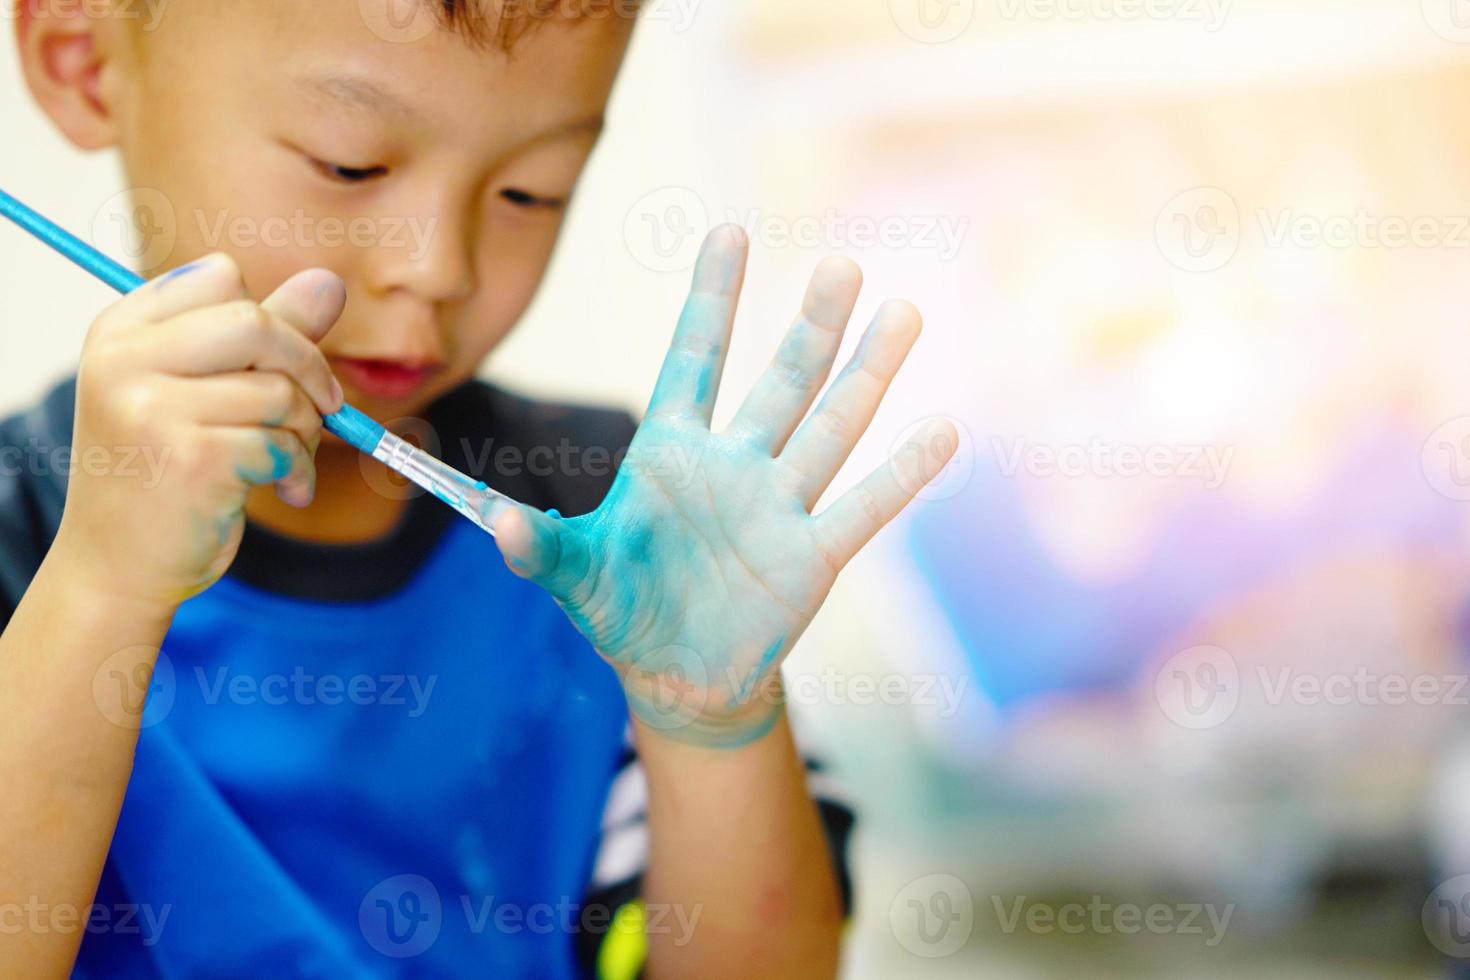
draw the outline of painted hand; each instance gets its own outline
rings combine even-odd
[[[633,714],[645,725],[685,741],[718,746],[742,745],[766,733],[781,711],[777,672],[780,663],[820,607],[842,567],[944,467],[957,444],[957,434],[944,420],[927,423],[884,465],[817,515],[812,509],[870,422],[890,382],[920,332],[919,314],[905,302],[884,303],[853,356],[810,417],[802,421],[829,373],[861,284],[860,270],[848,260],[824,260],[811,280],[801,314],[726,431],[713,433],[710,424],[745,266],[746,242],[738,227],[715,229],[701,250],[694,281],[646,414],[608,496],[594,513],[563,520],[525,506],[501,515],[496,536],[512,570],[546,588],[622,679]]]

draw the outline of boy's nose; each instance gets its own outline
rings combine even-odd
[[[474,289],[474,267],[472,251],[472,230],[461,211],[447,206],[422,210],[396,219],[384,218],[385,226],[399,224],[397,232],[390,237],[386,231],[376,256],[376,284],[381,292],[405,291],[427,302],[442,303],[466,298]]]

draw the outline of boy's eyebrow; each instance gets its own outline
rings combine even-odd
[[[367,78],[353,75],[330,74],[306,77],[303,81],[311,88],[342,104],[371,110],[405,119],[415,119],[419,114],[415,108],[401,98]],[[599,134],[604,126],[604,116],[600,113],[555,126],[534,136],[529,142],[537,142],[587,132]]]
[[[367,78],[357,76],[330,74],[331,75],[308,76],[302,80],[307,86],[343,104],[403,117],[414,117],[418,113],[406,102]]]

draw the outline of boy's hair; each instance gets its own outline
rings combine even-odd
[[[472,43],[498,46],[507,51],[524,35],[543,21],[554,18],[571,20],[620,16],[630,18],[636,16],[641,0],[425,0],[436,5],[440,16],[447,26],[459,33]]]

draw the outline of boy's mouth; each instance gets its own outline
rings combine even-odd
[[[332,358],[330,362],[344,384],[369,398],[396,399],[409,397],[421,388],[443,365],[435,363],[414,363],[383,359]]]

